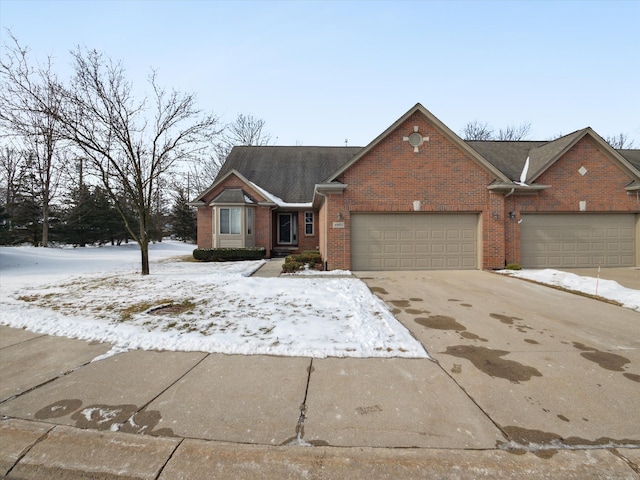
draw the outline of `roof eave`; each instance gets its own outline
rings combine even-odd
[[[497,183],[493,183],[487,186],[488,190],[494,193],[503,194],[534,194],[546,189],[551,188],[551,185],[535,184],[537,185],[524,185],[515,183],[503,182],[499,182]]]
[[[340,194],[346,189],[348,185],[343,183],[335,182],[327,183],[316,184],[314,188],[314,194],[312,204],[313,208],[319,208],[323,202],[322,199],[328,194]]]

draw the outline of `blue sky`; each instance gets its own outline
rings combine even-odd
[[[625,133],[640,146],[640,1],[398,1],[250,2],[196,1],[0,0],[0,22],[3,42],[7,42],[6,27],[40,60],[52,55],[57,72],[70,74],[70,50],[79,45],[97,49],[124,63],[129,79],[141,90],[152,68],[157,70],[161,85],[197,94],[199,106],[229,122],[240,112],[262,118],[278,145],[344,145],[366,145],[419,101],[458,134],[468,121],[485,121],[497,129],[530,121],[532,127],[530,139],[546,139],[591,125],[603,137]]]

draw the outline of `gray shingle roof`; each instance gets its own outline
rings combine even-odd
[[[552,161],[578,137],[583,134],[585,130],[580,130],[551,141],[465,141],[467,143],[513,181],[519,181],[527,158],[529,156],[530,162],[526,182],[527,184],[533,178],[537,177]]]
[[[640,170],[640,149],[621,149],[616,151],[622,156],[638,170]]]
[[[236,170],[247,179],[273,195],[288,203],[303,203],[312,202],[315,184],[324,183],[337,171],[362,151],[362,147],[357,147],[253,146],[240,146],[233,149],[219,172],[217,179],[223,178],[230,170]],[[530,184],[575,141],[591,129],[582,129],[551,141],[464,141],[473,149],[504,175],[513,181],[518,181],[528,156],[530,161],[526,183]],[[635,169],[640,170],[640,150],[617,150]],[[231,200],[225,196],[224,201]]]
[[[321,183],[359,151],[362,147],[316,147],[294,146],[240,146],[234,147],[220,171],[217,178],[221,178],[231,170],[235,170],[248,179],[263,189],[289,203],[299,203],[310,202],[313,198],[315,184]]]
[[[465,141],[470,146],[506,175],[511,180],[519,180],[522,171],[527,158],[532,150],[544,145],[548,142],[540,141],[475,141]],[[530,159],[530,164],[529,171],[532,171]]]
[[[213,199],[213,202],[220,204],[236,204],[255,203],[253,199],[245,192],[241,189],[226,189]]]

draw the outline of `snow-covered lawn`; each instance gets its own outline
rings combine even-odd
[[[620,303],[625,307],[640,312],[640,291],[624,287],[614,281],[595,277],[581,276],[571,273],[550,269],[535,270],[530,269],[516,271],[510,270],[502,270],[497,273],[507,274],[515,277],[522,278],[545,284],[600,297]]]
[[[363,282],[354,278],[325,278],[292,276],[275,278],[255,278],[250,276],[263,262],[200,263],[188,261],[194,246],[172,241],[151,245],[151,275],[142,277],[139,273],[139,250],[136,244],[117,247],[61,248],[0,247],[0,324],[47,334],[112,343],[114,353],[131,349],[147,349],[320,357],[396,357],[427,358],[427,352],[394,317],[384,303],[372,294]]]

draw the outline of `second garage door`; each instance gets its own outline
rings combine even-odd
[[[351,270],[418,270],[441,269],[476,269],[478,264],[478,214],[437,214],[429,213],[365,214],[351,213]]]
[[[585,214],[534,214],[522,215],[521,234],[521,263],[523,267],[534,268],[546,268],[595,267],[599,265],[606,267],[622,267],[635,266],[635,216],[631,214]]]

